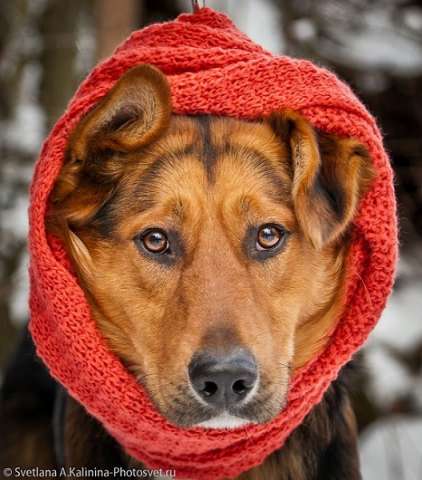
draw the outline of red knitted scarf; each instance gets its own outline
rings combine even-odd
[[[241,33],[226,16],[205,8],[194,14],[184,14],[172,22],[152,25],[135,33],[108,59],[95,68],[81,86],[44,144],[35,172],[31,191],[30,222],[31,330],[39,355],[47,365],[52,375],[96,418],[130,455],[150,467],[175,468],[179,478],[216,480],[237,475],[260,463],[272,452],[281,447],[289,435],[319,401],[342,367],[363,343],[379,318],[391,289],[396,260],[397,246],[396,218],[391,169],[375,121],[346,85],[329,72],[308,62],[270,54]],[[379,175],[362,201],[355,221],[354,238],[348,261],[346,308],[326,349],[293,377],[286,407],[272,422],[262,425],[252,425],[232,430],[183,429],[169,423],[159,414],[142,388],[108,348],[92,317],[83,292],[71,272],[64,250],[59,243],[46,237],[44,217],[49,193],[60,170],[69,135],[82,116],[100,100],[126,70],[143,62],[154,65],[167,75],[171,87],[173,110],[176,114],[211,114],[253,119],[287,107],[299,111],[320,129],[343,136],[353,136],[367,146]]]

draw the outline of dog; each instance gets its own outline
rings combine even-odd
[[[129,69],[99,104],[81,119],[69,141],[65,162],[51,194],[46,226],[64,244],[97,324],[109,346],[142,385],[161,414],[179,427],[232,428],[271,421],[284,407],[292,376],[326,347],[342,311],[353,220],[360,199],[375,175],[367,150],[358,141],[318,131],[300,113],[286,110],[255,121],[205,115],[191,116],[172,114],[170,88],[163,73],[147,64]],[[26,335],[20,351],[6,373],[1,402],[2,439],[0,465],[105,467],[137,465],[87,412],[52,380],[34,357],[33,343]],[[241,475],[238,479],[360,479],[355,420],[345,384],[347,367],[280,450],[270,455],[263,464]],[[26,370],[39,379],[29,385]]]

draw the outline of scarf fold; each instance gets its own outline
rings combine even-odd
[[[307,61],[272,55],[238,31],[229,18],[208,8],[203,8],[192,14],[183,14],[171,22],[153,25],[133,33],[110,57],[95,68],[82,84],[45,142],[37,163],[31,188],[29,248],[30,252],[30,328],[39,354],[56,380],[95,417],[129,454],[151,468],[177,469],[177,478],[212,480],[234,477],[260,463],[271,453],[282,446],[289,435],[319,401],[341,368],[362,345],[379,318],[392,287],[397,253],[396,211],[391,168],[375,121],[347,86],[333,74]],[[45,236],[45,214],[48,197],[61,168],[69,135],[82,116],[100,100],[127,69],[142,63],[152,64],[162,70],[170,82],[174,114],[210,114],[253,119],[287,108],[299,111],[316,127],[330,133],[357,138],[368,148],[377,173],[376,179],[360,204],[356,218],[352,246],[348,258],[348,272],[345,308],[329,344],[324,351],[296,374],[289,390],[287,406],[275,419],[264,425],[251,425],[232,430],[183,429],[171,424],[157,412],[144,390],[111,352],[92,318],[89,306],[60,243]]]

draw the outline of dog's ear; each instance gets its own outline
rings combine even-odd
[[[292,196],[296,215],[303,232],[317,249],[339,239],[351,222],[360,199],[375,175],[371,160],[364,146],[352,138],[342,138],[315,130],[311,124],[298,113],[291,111],[271,115],[269,122],[275,133],[287,147],[292,177]]]
[[[67,150],[65,163],[57,180],[50,199],[52,204],[63,207],[71,193],[77,190],[80,205],[86,204],[84,209],[73,208],[73,215],[81,217],[70,219],[70,223],[81,223],[82,219],[87,219],[109,195],[112,188],[123,173],[129,153],[136,151],[156,140],[168,125],[171,113],[170,89],[165,76],[157,69],[148,65],[142,65],[131,69],[123,75],[101,102],[82,119],[73,132]]]
[[[74,160],[84,161],[91,156],[107,150],[125,153],[136,150],[154,140],[168,122],[170,115],[170,90],[165,76],[157,69],[149,65],[142,65],[133,68],[124,74],[99,105],[95,108],[80,122],[73,135],[70,145],[70,154]]]

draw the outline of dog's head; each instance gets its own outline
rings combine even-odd
[[[371,163],[364,148],[355,141],[318,132],[297,112],[278,113],[264,120],[251,122],[210,116],[193,117],[171,115],[170,92],[165,77],[156,69],[143,65],[127,72],[99,105],[82,119],[69,142],[66,161],[52,193],[47,227],[61,237],[67,247],[99,327],[110,346],[145,387],[158,409],[171,421],[179,425],[230,426],[270,420],[282,409],[292,372],[316,355],[326,344],[341,311],[348,232],[358,202],[372,175]]]

